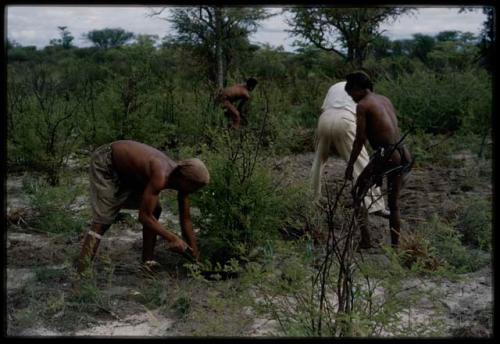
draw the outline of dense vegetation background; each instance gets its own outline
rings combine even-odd
[[[493,28],[494,10],[486,8],[487,20],[480,36],[458,31],[441,32],[433,36],[416,33],[411,39],[391,40],[380,33],[379,24],[409,13],[411,9],[330,9],[296,8],[289,10],[291,31],[298,39],[296,52],[250,43],[247,37],[268,14],[265,9],[203,7],[175,9],[168,18],[174,25],[175,35],[162,37],[139,35],[117,28],[90,31],[86,35],[92,47],[75,47],[69,27],[59,27],[60,35],[42,49],[7,41],[7,166],[9,172],[27,172],[37,177],[24,178],[23,187],[37,213],[30,224],[40,230],[74,237],[82,234],[89,214],[72,211],[68,206],[82,191],[70,166],[75,159],[84,161],[77,177],[84,173],[90,152],[102,144],[121,139],[137,140],[161,149],[174,159],[201,157],[211,172],[211,183],[193,197],[193,203],[201,213],[195,217],[203,253],[214,264],[232,266],[251,261],[260,255],[268,269],[279,268],[293,276],[297,283],[284,285],[271,279],[269,285],[296,293],[298,300],[310,276],[324,276],[311,287],[316,291],[332,278],[332,291],[337,282],[335,273],[317,272],[317,261],[310,253],[314,237],[299,244],[298,250],[283,250],[283,243],[269,243],[285,229],[290,231],[322,226],[334,231],[327,219],[343,209],[333,209],[320,225],[308,200],[308,182],[287,184],[285,178],[271,173],[282,157],[314,151],[314,128],[328,88],[353,70],[364,69],[373,77],[375,91],[390,98],[396,108],[402,133],[411,132],[408,139],[412,153],[417,157],[416,166],[425,169],[457,166],[451,155],[465,149],[474,155],[475,165],[467,169],[459,187],[469,191],[478,180],[487,179],[488,169],[481,169],[491,161],[491,136],[493,55],[495,40]],[[427,270],[446,265],[456,272],[472,271],[488,263],[488,258],[477,254],[491,251],[491,195],[457,204],[449,218],[435,217],[423,219],[412,238],[415,250],[401,262]],[[236,132],[225,130],[227,120],[213,98],[220,87],[241,82],[251,76],[259,81],[245,110],[249,117],[249,126]],[[346,335],[341,319],[327,332],[321,332],[322,300],[304,303],[301,315],[312,319],[312,329],[290,315],[290,334],[322,335],[326,333]],[[386,281],[389,289],[403,274],[399,268],[389,272]],[[387,303],[382,323],[391,324],[391,304]],[[287,264],[280,266],[274,257],[293,255]],[[335,231],[345,229],[346,223],[334,221]],[[165,197],[171,208],[175,213],[175,198]],[[254,284],[262,278],[255,272]],[[339,261],[337,267],[350,261]],[[331,33],[340,33],[335,40]],[[162,11],[150,15],[163,15]]]
[[[249,10],[245,13],[232,9],[223,13],[224,19],[232,19],[235,24],[223,31],[219,46],[217,32],[197,21],[196,10],[178,10],[173,18],[179,35],[162,38],[161,42],[155,37],[134,34],[120,29],[93,30],[85,35],[95,46],[88,48],[75,48],[69,27],[60,27],[60,38],[54,38],[49,46],[42,49],[7,42],[8,68],[7,73],[8,119],[8,168],[34,168],[46,171],[52,184],[56,184],[63,160],[72,152],[80,150],[89,151],[104,143],[119,139],[132,139],[170,150],[211,142],[206,129],[224,127],[225,120],[213,98],[218,87],[242,81],[249,76],[255,76],[259,82],[251,107],[258,112],[265,108],[269,115],[265,134],[270,149],[288,150],[301,148],[298,140],[303,129],[313,129],[320,112],[319,108],[329,86],[342,79],[346,73],[362,67],[373,76],[376,91],[389,97],[397,108],[403,132],[411,128],[416,132],[429,133],[475,134],[484,137],[489,135],[492,99],[490,65],[491,38],[486,30],[480,38],[465,32],[442,32],[434,36],[417,34],[411,39],[393,41],[375,32],[365,33],[362,57],[355,65],[353,58],[318,46],[305,39],[295,54],[278,48],[252,45],[248,41],[248,35],[266,14],[264,10]],[[305,13],[296,13],[295,28],[300,25]],[[302,30],[314,34],[314,30],[303,25]],[[366,8],[353,13],[362,16]],[[225,54],[221,57],[216,56],[220,49]],[[330,17],[346,13],[329,13]],[[223,65],[219,76],[218,63]],[[198,31],[208,32],[204,37]]]

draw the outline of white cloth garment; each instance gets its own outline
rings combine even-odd
[[[354,114],[356,113],[356,104],[353,100],[348,94],[345,90],[346,81],[337,83],[330,87],[321,108],[323,112],[329,109],[344,109],[349,111]]]
[[[348,162],[352,149],[356,133],[356,104],[348,94],[344,91],[345,82],[341,82],[332,86],[329,90],[322,107],[323,111],[318,121],[317,134],[317,143],[314,161],[311,172],[312,176],[312,185],[314,192],[314,199],[318,200],[321,193],[321,177],[324,165],[330,154],[336,155]],[[385,204],[379,187],[372,187],[368,192],[364,200],[364,204],[370,214],[385,208]],[[365,147],[363,147],[353,167],[353,178],[355,182],[359,175],[369,162],[369,156]]]

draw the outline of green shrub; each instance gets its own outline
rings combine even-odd
[[[462,243],[462,235],[452,224],[444,222],[435,215],[427,222],[420,225],[418,230],[422,231],[424,235],[429,241],[433,251],[434,255],[445,260],[454,271],[458,273],[470,272],[475,271],[486,265],[490,260],[489,255],[482,254],[476,250],[468,250]]]
[[[154,275],[150,275],[148,279],[146,279],[145,284],[141,290],[140,296],[140,300],[143,304],[149,308],[153,308],[160,307],[167,305],[169,302],[171,290],[169,290],[166,286],[165,280]]]
[[[449,167],[457,167],[463,165],[460,161],[451,157],[456,150],[456,138],[452,136],[437,134],[437,135],[425,133],[421,131],[417,131],[417,132],[409,134],[405,140],[405,143],[408,147],[412,155],[415,159],[415,166],[420,166],[429,165]]]
[[[280,188],[273,180],[271,175],[265,167],[262,158],[263,153],[259,138],[250,128],[235,132],[219,131],[214,133],[214,151],[205,153],[204,160],[207,164],[211,177],[210,183],[199,192],[193,196],[194,202],[200,209],[201,215],[193,220],[200,229],[200,242],[204,256],[210,260],[224,263],[231,258],[237,258],[248,253],[254,248],[268,240],[277,237],[279,228],[286,218],[288,198],[292,192]]]
[[[191,308],[191,301],[189,296],[187,295],[180,295],[176,300],[173,305],[173,307],[177,313],[181,318],[184,318],[188,315]]]
[[[86,223],[86,219],[77,212],[71,209],[71,205],[76,198],[83,193],[81,185],[76,184],[56,186],[50,186],[45,181],[38,178],[26,177],[23,183],[24,190],[28,193],[33,209],[37,214],[31,222],[30,225],[40,231],[57,234],[76,234],[82,231]]]
[[[400,125],[404,130],[412,127],[431,133],[443,133],[456,131],[462,127],[467,131],[472,131],[478,134],[484,133],[484,128],[491,127],[491,80],[485,71],[471,68],[463,71],[447,71],[439,73],[420,67],[416,72],[401,74],[396,77],[389,77],[376,83],[375,91],[388,97],[394,105],[398,114]]]
[[[463,243],[482,250],[491,251],[492,245],[492,212],[491,201],[484,198],[477,197],[468,201],[468,206],[459,214],[457,227],[461,234]]]

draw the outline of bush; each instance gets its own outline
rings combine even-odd
[[[443,133],[456,131],[461,128],[480,134],[491,125],[491,80],[485,71],[471,68],[462,72],[450,71],[438,73],[421,68],[410,74],[402,74],[394,78],[389,77],[376,83],[375,91],[388,97],[394,105],[400,119],[400,125],[404,131],[412,127],[431,133]]]
[[[456,144],[457,140],[454,136],[437,134],[435,135],[418,131],[408,135],[404,142],[408,147],[412,155],[415,159],[415,166],[431,165],[449,167],[457,167],[462,166],[462,162],[452,158],[453,153],[456,152]]]
[[[200,229],[200,243],[204,256],[211,261],[225,263],[231,258],[240,258],[267,240],[277,237],[280,227],[286,219],[287,205],[290,201],[284,190],[277,186],[262,162],[261,142],[255,133],[250,129],[245,129],[234,132],[220,131],[214,132],[214,151],[206,154],[203,159],[207,164],[211,177],[210,183],[192,198],[201,211],[201,215],[193,220]]]
[[[462,236],[452,224],[444,222],[434,215],[429,221],[421,225],[419,229],[431,244],[431,249],[435,256],[444,259],[455,272],[460,273],[476,271],[490,262],[490,256],[482,254],[476,250],[470,250],[462,245]]]
[[[458,217],[458,223],[457,228],[460,232],[462,236],[462,242],[467,245],[471,245],[472,247],[487,251],[491,251],[492,245],[492,212],[491,201],[480,197],[469,200],[468,205]]]
[[[427,271],[425,272],[437,270],[445,264],[444,259],[440,258],[436,255],[435,250],[431,245],[429,241],[424,237],[422,232],[418,232],[414,233],[409,233],[401,238],[400,249],[402,253],[401,258],[403,265],[414,270]]]
[[[82,192],[81,185],[62,186],[52,187],[42,180],[28,177],[23,182],[23,188],[28,193],[33,209],[37,214],[31,222],[30,220],[30,225],[41,231],[50,233],[61,234],[75,234],[81,232],[86,223],[84,218],[70,208],[71,204]]]

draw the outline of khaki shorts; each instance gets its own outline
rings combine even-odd
[[[103,224],[112,224],[121,209],[138,209],[142,198],[142,190],[134,190],[124,185],[113,167],[112,160],[112,151],[111,144],[106,144],[96,149],[92,154],[89,168],[90,180],[90,198],[93,222]]]

